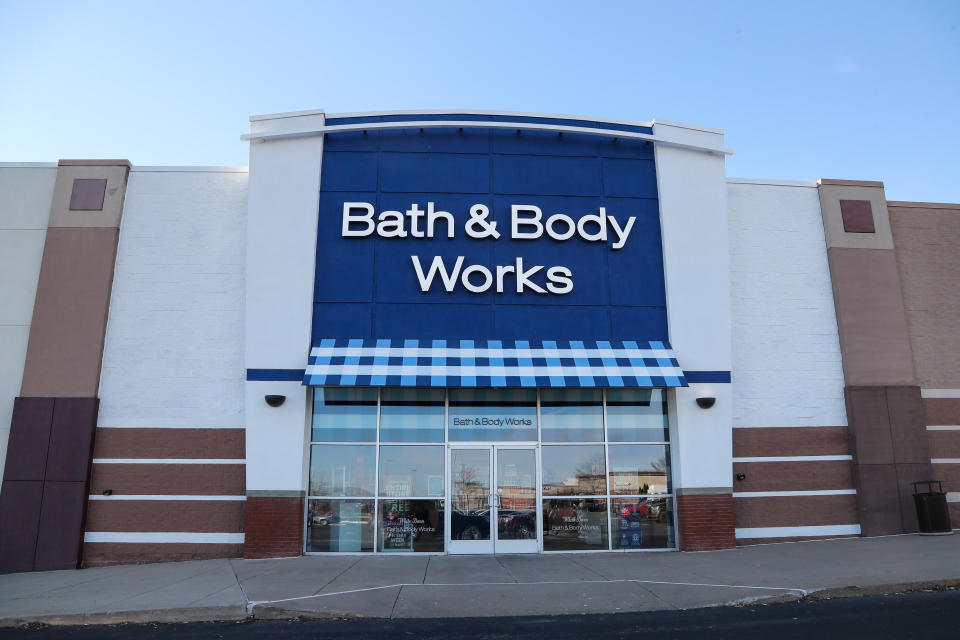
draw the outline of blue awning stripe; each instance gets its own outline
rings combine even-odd
[[[443,340],[398,340],[322,339],[311,351],[302,384],[315,386],[517,387],[673,387],[688,386],[684,374],[668,344],[662,341],[625,341]]]

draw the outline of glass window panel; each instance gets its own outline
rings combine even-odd
[[[536,453],[534,449],[514,449],[498,448],[496,453],[497,463],[497,540],[536,540]]]
[[[542,479],[542,492],[543,496],[602,495],[606,494],[605,464],[604,447],[600,445],[571,446],[543,445],[541,449]]]
[[[311,445],[311,452],[309,494],[316,496],[347,496],[362,497],[374,495],[376,455],[375,445]]]
[[[379,495],[391,497],[420,497],[433,496],[442,497],[444,493],[444,448],[439,446],[381,446],[380,457]]]
[[[609,445],[610,485],[611,494],[632,495],[661,494],[671,493],[672,486],[668,445]]]
[[[536,389],[450,389],[449,436],[451,441],[521,441],[537,439],[536,407]]]
[[[383,388],[381,395],[380,442],[444,442],[445,389],[415,388]]]
[[[575,499],[543,499],[543,520],[544,524],[543,545],[545,551],[598,550],[608,550],[607,498]]]
[[[489,449],[452,449],[451,454],[451,540],[490,540],[490,503],[491,453]]]
[[[613,548],[618,549],[632,549],[636,548],[649,549],[664,549],[675,548],[676,544],[673,513],[673,500],[669,498],[614,498],[612,518],[613,524]]]
[[[609,442],[640,441],[663,442],[669,441],[669,431],[666,396],[666,389],[607,389],[607,437]]]
[[[337,442],[372,442],[376,440],[377,406],[377,388],[326,388],[320,387],[314,389],[311,441],[322,442],[326,441]]]
[[[540,398],[541,436],[543,442],[568,442],[603,441],[603,420],[602,391],[598,389],[543,389]]]
[[[355,552],[374,551],[374,500],[369,500],[309,500],[308,505],[306,550],[310,552]]]
[[[444,534],[443,530],[444,516],[442,500],[421,500],[387,499],[379,501],[379,524],[380,528],[379,543],[379,550],[383,552],[442,552],[444,548]]]

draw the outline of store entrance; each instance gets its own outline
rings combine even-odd
[[[457,445],[450,448],[448,454],[450,508],[447,512],[447,551],[452,554],[535,553],[540,550],[541,519],[538,508],[537,457],[538,451],[535,445],[492,444],[488,445]]]

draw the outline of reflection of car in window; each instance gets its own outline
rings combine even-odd
[[[535,513],[527,511],[498,510],[498,519],[499,531],[505,532],[511,534],[518,539],[533,539],[536,535]]]
[[[646,498],[636,503],[622,506],[620,510],[620,517],[632,521],[639,521],[648,517],[658,522],[663,522],[666,520],[667,512],[665,501],[661,499],[649,501]]]
[[[630,520],[640,520],[647,516],[650,511],[650,507],[646,500],[642,500],[641,502],[621,507],[621,517]]]
[[[451,537],[455,540],[482,540],[489,539],[490,526],[488,510],[464,512],[457,510],[451,510]]]

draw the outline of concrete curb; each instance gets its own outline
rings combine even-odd
[[[210,622],[236,622],[260,620],[352,620],[391,619],[385,617],[353,615],[345,613],[326,613],[267,605],[255,606],[234,605],[217,607],[124,611],[80,614],[22,616],[0,618],[0,628],[20,627],[34,625],[66,626],[73,625],[97,625]],[[938,591],[960,589],[960,578],[946,580],[894,583],[866,586],[853,585],[844,587],[819,589],[805,594],[792,593],[752,597],[698,606],[690,609],[765,606],[793,602],[815,602],[833,599],[916,592],[925,590]],[[529,618],[548,614],[529,614]],[[582,612],[566,615],[587,615]],[[661,610],[672,610],[666,606]]]
[[[812,601],[820,601],[832,599],[917,592],[926,590],[939,591],[952,590],[960,588],[960,577],[946,580],[894,583],[866,586],[851,585],[846,587],[819,589],[797,600]]]
[[[21,616],[0,618],[0,628],[19,627],[30,625],[45,625],[56,626],[167,623],[244,621],[250,618],[244,605],[235,605],[233,606],[145,610],[108,612],[76,614]]]

